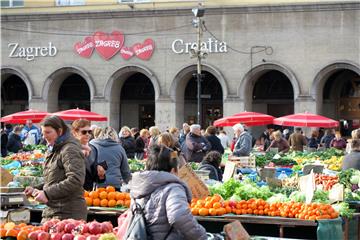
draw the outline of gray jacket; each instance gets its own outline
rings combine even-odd
[[[360,170],[360,151],[352,151],[351,153],[346,155],[344,158],[342,165],[342,170],[346,170],[350,168],[354,168],[355,169]]]
[[[199,225],[191,213],[188,205],[191,200],[191,192],[184,182],[182,181],[176,176],[170,173],[161,171],[144,171],[144,172],[135,172],[130,183],[130,193],[132,198],[139,199],[139,203],[142,204],[145,200],[145,216],[152,239],[161,240],[168,236],[166,239],[170,240],[191,239],[198,240],[207,239],[205,228]]]
[[[95,139],[89,142],[97,149],[98,153],[98,157],[97,161],[100,165],[105,160],[108,167],[106,171],[106,179],[105,183],[99,183],[98,186],[105,186],[110,185],[116,188],[120,188],[123,182],[128,182],[131,177],[131,173],[129,167],[127,158],[126,153],[123,147],[118,143],[110,139],[105,139],[103,140],[99,139]]]
[[[250,134],[247,132],[245,131],[241,133],[236,143],[234,148],[233,155],[238,156],[249,156],[252,148],[252,138]]]

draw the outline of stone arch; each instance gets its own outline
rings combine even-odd
[[[182,67],[176,74],[170,86],[169,93],[171,99],[175,104],[175,112],[177,113],[175,117],[175,122],[177,126],[181,126],[183,122],[184,114],[184,95],[185,89],[189,79],[186,81],[184,80],[186,76],[197,71],[197,64],[191,64]],[[202,71],[206,71],[212,74],[219,82],[222,88],[222,92],[223,100],[227,98],[228,94],[228,87],[224,77],[220,71],[213,66],[206,64],[202,64]]]
[[[240,84],[238,88],[238,94],[240,99],[244,101],[244,110],[248,111],[252,111],[252,96],[254,87],[256,82],[259,78],[261,76],[265,73],[269,71],[275,70],[280,72],[284,74],[290,81],[293,88],[294,94],[294,101],[299,96],[300,92],[300,86],[296,77],[294,73],[287,67],[279,63],[268,62],[270,63],[261,64],[254,67],[249,71],[245,75]]]
[[[47,111],[52,112],[57,111],[58,106],[58,94],[60,87],[63,82],[69,75],[73,74],[77,74],[83,78],[87,84],[89,88],[90,92],[90,102],[96,95],[96,90],[94,82],[91,76],[85,70],[80,67],[76,66],[65,66],[58,69],[51,74],[47,78],[44,84],[42,91],[42,98],[47,101]]]
[[[34,93],[32,84],[30,79],[26,73],[19,68],[17,67],[12,67],[4,66],[2,67],[1,68],[1,86],[7,79],[10,75],[15,75],[22,79],[26,86],[28,91],[28,100],[30,101],[32,98]]]
[[[107,112],[109,117],[109,125],[117,129],[119,128],[120,104],[120,95],[122,87],[125,82],[132,74],[137,73],[141,73],[148,77],[152,84],[154,88],[155,96],[155,102],[159,98],[161,94],[160,87],[158,80],[152,71],[145,67],[140,65],[136,65],[132,64],[133,65],[127,65],[122,67],[114,72],[107,81],[103,91],[104,97],[107,102],[109,102],[109,107]]]
[[[357,64],[350,61],[337,61],[329,64],[322,68],[316,75],[312,83],[312,85],[310,91],[311,96],[315,99],[316,103],[316,112],[321,114],[322,110],[323,98],[323,91],[325,84],[329,77],[337,71],[340,70],[350,70],[360,75],[360,66]]]

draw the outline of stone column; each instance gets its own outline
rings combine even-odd
[[[169,128],[174,127],[181,127],[181,124],[177,124],[176,120],[178,120],[179,119],[175,116],[177,115],[176,106],[175,102],[172,101],[170,97],[165,96],[161,96],[156,100],[155,101],[155,125],[159,127],[161,131],[164,131]]]
[[[299,95],[297,99],[295,99],[294,106],[294,113],[302,113],[307,112],[311,113],[318,114],[317,109],[316,101],[315,100],[312,96],[308,95]]]
[[[34,109],[42,111],[48,111],[48,104],[47,100],[42,99],[44,98],[38,97],[32,97],[29,101],[29,109]]]
[[[228,96],[223,102],[223,116],[225,117],[238,113],[245,111],[245,105],[244,100],[243,100],[236,96]]]
[[[116,130],[118,130],[119,124],[119,115],[114,114],[111,114],[110,109],[110,104],[105,98],[101,97],[94,97],[92,101],[91,102],[91,111],[108,117],[108,121],[100,122],[96,121],[91,123],[94,124],[100,127],[104,127],[109,126],[113,127]]]

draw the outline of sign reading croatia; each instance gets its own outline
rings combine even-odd
[[[149,38],[144,40],[142,43],[135,43],[131,46],[124,46],[125,39],[124,34],[119,31],[115,31],[108,33],[98,31],[93,34],[93,36],[89,36],[85,37],[83,41],[75,43],[74,48],[75,53],[85,58],[90,58],[95,50],[103,59],[107,61],[116,55],[119,54],[123,59],[128,60],[134,56],[140,59],[145,60],[149,60],[154,52],[155,44],[153,40]]]

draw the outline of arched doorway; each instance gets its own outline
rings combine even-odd
[[[202,71],[201,92],[201,124],[204,129],[208,126],[213,124],[213,122],[223,116],[223,95],[222,88],[218,80],[214,75],[207,71]],[[184,121],[191,124],[197,122],[197,78],[195,72],[191,72],[184,76],[184,81],[186,85],[184,95]]]
[[[135,72],[126,78],[122,87],[121,86],[120,103],[120,119],[119,125],[120,127],[125,126],[143,128],[148,128],[155,125],[155,91],[152,83],[150,79],[144,74],[139,72]]]
[[[69,109],[77,108],[81,109],[90,110],[90,91],[89,87],[84,79],[79,75],[74,73],[70,75],[65,78],[60,86],[58,96],[58,111]]]
[[[325,80],[325,84],[323,90],[322,99],[323,103],[322,108],[322,114],[326,116],[340,121],[340,130],[343,136],[350,136],[352,130],[360,127],[360,75],[352,70],[346,69],[339,69],[334,72]]]
[[[269,70],[262,74],[258,78],[255,82],[254,87],[252,93],[252,110],[256,112],[260,112],[268,114],[277,117],[292,114],[294,113],[294,92],[293,87],[288,77],[283,73],[277,70]]]
[[[25,110],[29,108],[29,96],[28,89],[26,85],[23,80],[18,76],[14,74],[2,74],[1,79],[2,84],[1,87],[1,116],[7,115],[13,113]]]

